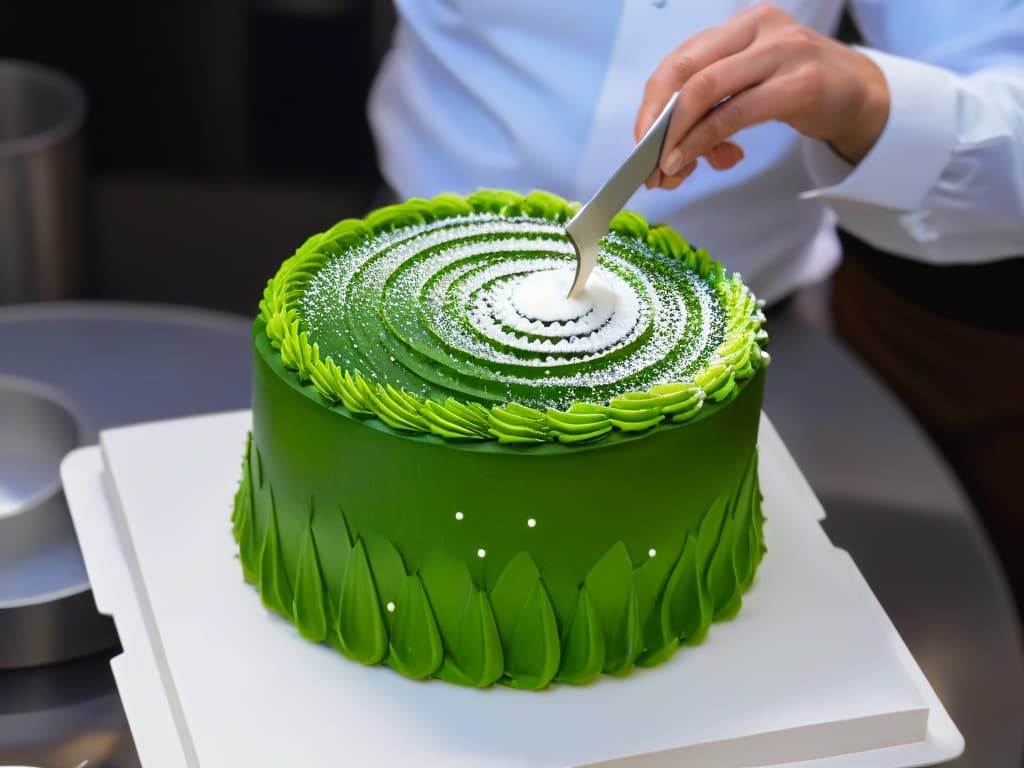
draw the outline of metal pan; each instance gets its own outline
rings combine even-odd
[[[97,617],[61,485],[58,466],[66,454],[79,445],[90,428],[78,408],[60,392],[38,382],[0,374],[0,668],[36,666],[91,653],[112,646],[116,640],[108,618]]]
[[[83,418],[76,407],[60,393],[45,385],[30,380],[0,375],[0,521],[41,508],[61,490],[59,463],[68,452],[79,445],[85,429]]]

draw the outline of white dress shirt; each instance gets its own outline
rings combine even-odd
[[[735,136],[747,156],[736,168],[718,173],[703,164],[676,192],[639,190],[626,207],[671,225],[743,277],[768,302],[827,274],[839,258],[835,221],[880,249],[939,264],[989,261],[1024,253],[1024,0],[853,0],[851,7],[872,57],[885,75],[891,94],[890,114],[882,135],[861,163],[851,168],[822,143],[802,137],[784,124],[770,123],[746,129]],[[644,84],[660,60],[683,40],[705,27],[722,23],[753,2],[714,0],[396,0],[399,18],[390,49],[371,91],[369,114],[384,177],[401,198],[494,187],[518,190],[545,189],[575,200],[586,200],[633,147],[632,129]],[[776,3],[809,26],[831,35],[840,20],[844,0],[780,0]]]

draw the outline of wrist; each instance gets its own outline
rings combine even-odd
[[[841,158],[854,165],[860,162],[872,148],[880,136],[888,119],[890,108],[890,94],[884,73],[870,57],[851,49],[851,54],[855,57],[856,81],[858,85],[853,107],[850,111],[852,118],[845,122],[847,128],[828,140],[828,144]]]

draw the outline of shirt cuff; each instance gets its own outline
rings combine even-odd
[[[890,108],[888,118],[881,134],[867,154],[855,167],[834,153],[824,142],[805,139],[803,148],[804,160],[811,178],[818,188],[801,193],[800,199],[824,198],[848,200],[904,211],[913,211],[921,207],[929,191],[945,169],[957,144],[956,89],[955,75],[939,67],[857,46],[858,51],[870,57],[882,71],[890,92]]]

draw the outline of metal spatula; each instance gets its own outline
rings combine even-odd
[[[575,298],[583,289],[597,261],[599,250],[599,241],[607,233],[610,221],[622,208],[633,194],[657,167],[664,141],[679,94],[675,93],[671,98],[660,115],[637,144],[625,161],[566,225],[566,231],[576,251],[577,261],[576,274],[568,298]]]

